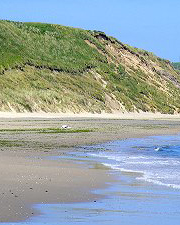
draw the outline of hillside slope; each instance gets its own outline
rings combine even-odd
[[[24,23],[8,21],[0,21],[0,111],[33,112],[72,112],[76,113],[83,112],[91,112],[95,113],[108,112],[122,112],[143,111],[167,113],[171,113],[180,112],[180,73],[174,69],[169,61],[159,58],[149,52],[126,45],[112,37],[109,37],[102,32],[96,31],[88,31],[80,29],[48,24],[36,23]]]
[[[180,62],[174,62],[172,63],[174,67],[174,68],[180,70]]]

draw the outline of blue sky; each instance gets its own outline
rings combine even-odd
[[[124,42],[136,47],[142,48],[153,52],[159,56],[174,61],[180,61],[180,18],[179,14],[180,8],[180,0],[28,0],[0,0],[0,19],[5,19],[19,21],[30,21],[54,23],[59,24],[87,29],[94,29],[103,31],[110,35],[115,37]]]

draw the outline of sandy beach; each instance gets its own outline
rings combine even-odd
[[[179,116],[165,116],[159,117],[157,114],[150,118],[139,115],[136,119],[129,117],[118,117],[98,115],[88,116],[63,116],[43,114],[2,114],[0,116],[0,168],[1,172],[0,177],[1,181],[0,190],[0,210],[1,212],[0,221],[3,222],[24,220],[38,212],[34,211],[30,206],[36,203],[49,203],[80,202],[93,201],[97,200],[100,196],[91,193],[92,190],[106,187],[108,182],[113,179],[107,172],[100,167],[97,169],[91,170],[82,165],[78,165],[74,163],[66,160],[52,160],[45,158],[49,156],[56,156],[66,154],[67,151],[77,151],[79,146],[101,143],[113,140],[121,140],[129,138],[135,138],[156,135],[168,135],[175,134],[180,132],[180,120]],[[90,129],[93,131],[86,133],[40,133],[35,131],[31,131],[32,128],[60,128],[63,124],[67,124],[74,129]],[[24,129],[24,131],[18,131],[18,129]]]
[[[104,172],[99,170],[97,171],[79,168],[77,165],[70,163],[58,163],[55,161],[49,161],[37,159],[29,159],[22,157],[17,154],[13,156],[1,153],[0,159],[1,181],[1,186],[0,190],[1,198],[1,208],[0,206],[1,214],[0,221],[2,222],[22,220],[26,219],[30,216],[39,213],[31,209],[30,205],[37,203],[47,203],[70,202],[77,202],[88,201],[91,199],[96,199],[99,197],[88,192],[95,188],[99,188],[103,187],[105,182],[108,178]]]

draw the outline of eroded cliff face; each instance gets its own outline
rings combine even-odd
[[[102,32],[94,31],[87,31],[79,29],[65,27],[56,25],[32,23],[18,23],[14,22],[0,21],[0,52],[2,53],[0,59],[0,86],[1,90],[0,95],[0,111],[33,112],[75,112],[73,113],[88,112],[98,113],[105,112],[111,113],[123,112],[142,111],[168,113],[178,113],[180,110],[180,75],[178,71],[174,69],[169,61],[162,59],[147,51],[132,47],[122,43],[113,37],[109,37]]]
[[[147,111],[167,113],[175,113],[179,112],[179,102],[180,74],[177,70],[176,71],[169,60],[162,59],[147,51],[132,47],[125,44],[112,37],[107,37],[104,33],[98,32],[92,33],[105,47],[105,51],[102,51],[90,42],[86,41],[91,47],[95,48],[102,54],[106,56],[108,64],[114,67],[114,76],[120,81],[116,82],[112,82],[114,86],[114,89],[107,99],[107,105],[111,105],[110,107],[112,111]],[[101,81],[106,81],[106,88],[108,85],[107,80],[103,80],[101,75]],[[116,104],[110,104],[111,101],[116,102]],[[115,105],[117,107],[112,107]],[[108,75],[111,77],[111,74]]]

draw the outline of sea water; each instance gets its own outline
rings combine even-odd
[[[101,145],[92,147],[94,150],[99,148],[103,148],[107,151],[102,151],[95,153],[90,153],[95,157],[100,157],[101,159],[105,159],[104,165],[108,166],[115,170],[130,172],[134,172],[141,173],[141,176],[138,176],[136,179],[156,184],[165,186],[176,189],[180,189],[180,135],[175,136],[160,136],[148,137],[140,139],[132,139],[121,141],[117,141],[111,142]]]
[[[16,223],[3,223],[11,225],[39,225],[43,224],[60,225],[78,225],[76,224],[89,225],[99,224],[106,225],[155,225],[159,224],[166,225],[178,225],[180,220],[180,135],[174,136],[158,136],[109,142],[104,144],[83,147],[62,157],[55,157],[51,159],[58,160],[65,159],[88,166],[91,170],[98,167],[105,170],[116,178],[113,182],[109,184],[108,188],[100,190],[95,190],[92,192],[102,195],[102,199],[95,201],[82,203],[62,204],[43,204],[35,205],[34,208],[40,211],[41,215],[29,218],[28,221]],[[100,166],[104,164],[104,168]]]

